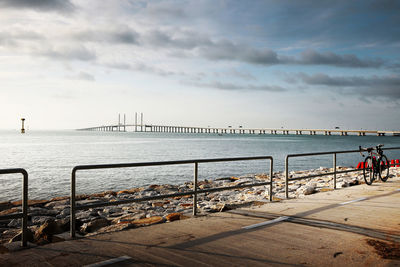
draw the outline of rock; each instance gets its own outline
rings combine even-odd
[[[4,210],[0,212],[0,216],[6,215],[14,213],[20,212],[20,209],[18,208],[12,208],[10,209]]]
[[[177,220],[181,220],[180,219],[182,215],[183,214],[179,213],[175,212],[177,213],[172,213],[165,216],[165,219],[170,222]]]
[[[86,223],[83,224],[80,229],[81,229],[81,232],[86,233],[94,232],[101,228],[109,225],[110,224],[108,220],[104,218],[97,218],[90,222]]]
[[[37,225],[41,225],[45,223],[45,222],[50,220],[54,220],[54,217],[50,216],[33,216],[31,220],[32,224]]]
[[[226,210],[225,204],[223,203],[218,203],[216,204],[211,206],[210,209],[211,212],[221,212],[225,210]]]
[[[132,194],[145,190],[142,188],[130,188],[132,189],[122,190],[116,193],[117,195],[122,194]]]
[[[111,223],[114,224],[130,223],[132,221],[140,219],[146,218],[146,214],[144,213],[141,213],[137,214],[130,214],[126,215],[113,219]]]
[[[99,193],[92,194],[88,196],[89,199],[98,198],[105,197],[103,196],[109,195],[116,196],[117,194],[116,192],[109,190],[110,191],[106,191]]]
[[[61,217],[66,217],[70,215],[70,208],[66,208],[62,210],[59,214]]]
[[[140,219],[132,221],[131,223],[137,226],[143,226],[155,224],[164,222],[166,220],[163,217],[159,216],[152,216],[154,217]]]
[[[36,243],[41,244],[43,244],[50,243],[54,234],[62,233],[64,231],[62,231],[54,220],[48,220],[42,225],[40,227],[35,233],[35,237]]]
[[[28,228],[26,233],[27,235],[26,234],[27,241],[33,243],[34,241],[34,235],[32,231]],[[9,244],[10,243],[18,241],[21,241],[22,237],[22,231],[19,231],[19,233],[9,240]]]
[[[109,208],[104,208],[103,211],[106,215],[107,214],[120,213],[122,210],[122,208],[118,207],[107,207]]]
[[[12,202],[6,201],[8,202],[1,202],[0,205],[0,212],[4,210],[6,210],[11,208],[14,206],[10,203]]]
[[[318,191],[321,192],[325,192],[332,191],[335,189],[329,188],[322,188]]]
[[[34,237],[36,241],[36,243],[41,245],[53,242],[53,236],[67,231],[69,230],[69,218],[61,220],[54,221],[56,220],[49,220],[47,221],[36,230]],[[80,223],[77,219],[77,225],[81,224]]]
[[[341,188],[349,187],[349,183],[345,181],[343,181],[343,182],[338,184],[338,187]]]
[[[84,211],[81,211],[77,213],[76,214],[76,219],[86,219],[96,216],[98,216],[98,214],[96,210],[88,210]]]
[[[48,216],[54,216],[58,214],[58,211],[54,210],[46,209],[47,208],[34,207],[30,207],[28,213],[32,216],[39,216],[43,215]]]
[[[11,228],[17,228],[21,227],[22,221],[21,223],[21,219],[12,219],[8,224],[7,226]]]
[[[112,232],[119,231],[127,229],[133,228],[136,226],[132,224],[124,223],[126,224],[114,224],[107,226],[103,227],[96,231],[97,232],[87,234],[86,236],[89,236],[97,234]]]
[[[353,186],[361,184],[360,183],[358,179],[356,179],[352,180],[350,183],[349,181],[349,186]]]
[[[310,182],[296,190],[297,195],[308,195],[312,194],[316,192],[316,183],[312,182]]]
[[[52,201],[44,205],[47,208],[55,208],[61,206],[64,208],[60,208],[58,209],[63,209],[67,206],[69,206],[69,199],[63,199],[65,200]]]
[[[80,206],[90,204],[95,204],[103,202],[99,199],[86,199],[84,200],[76,201],[76,206]]]
[[[69,202],[69,197],[67,196],[63,196],[65,197],[56,197],[51,199],[50,202],[60,201],[63,200],[68,200],[68,204]]]
[[[36,200],[30,199],[32,200],[28,200],[28,206],[44,205],[45,204],[50,201],[48,200]],[[13,207],[14,206],[18,206],[22,205],[22,200],[18,200],[20,201],[16,201],[12,202]]]

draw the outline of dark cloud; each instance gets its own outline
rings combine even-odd
[[[72,38],[79,41],[90,42],[105,42],[115,44],[137,44],[137,40],[139,35],[134,31],[128,27],[123,26],[116,28],[107,30],[103,29],[97,30],[88,30],[76,32],[72,34]]]
[[[244,44],[240,44],[227,40],[221,40],[215,41],[205,36],[202,36],[192,32],[182,32],[176,36],[173,34],[156,30],[143,35],[140,39],[141,45],[147,45],[151,47],[175,49],[180,50],[190,50],[195,55],[214,61],[224,60],[229,61],[236,61],[258,65],[276,65],[280,64],[285,65],[320,65],[340,67],[365,68],[378,68],[384,65],[385,62],[381,59],[361,59],[355,55],[351,54],[340,55],[332,52],[319,52],[310,49],[302,52],[298,57],[292,56],[279,55],[274,51],[267,48],[261,49],[252,47]]]
[[[400,76],[396,75],[376,76],[365,77],[363,76],[329,76],[329,75],[320,73],[312,75],[301,73],[296,76],[305,84],[313,86],[325,86],[340,90],[341,92],[361,95],[365,97],[382,97],[396,99],[396,100],[400,99]]]
[[[384,63],[383,59],[378,59],[370,60],[366,59],[362,60],[355,55],[349,54],[343,55],[339,55],[331,52],[319,53],[316,51],[309,49],[310,50],[303,51],[300,55],[299,59],[289,60],[288,63],[295,63],[303,65],[325,65],[341,67],[367,68],[377,68],[381,67]]]
[[[158,30],[152,30],[147,32],[142,35],[141,42],[142,45],[147,45],[152,47],[184,49],[189,50],[194,49],[200,47],[213,45],[213,42],[206,36],[190,31],[182,31],[166,32]]]
[[[83,46],[64,46],[60,47],[52,48],[48,49],[44,49],[39,51],[35,51],[32,53],[42,56],[58,60],[73,60],[88,61],[92,61],[96,59],[96,54],[85,47]]]
[[[27,9],[31,9],[37,11],[54,11],[63,13],[67,13],[71,12],[75,10],[75,6],[68,0],[0,0],[0,7],[6,8]]]
[[[191,86],[200,87],[211,88],[230,91],[256,91],[277,92],[282,92],[286,91],[286,89],[282,87],[278,86],[262,85],[253,85],[251,84],[241,85],[230,83],[221,82],[217,81],[206,83],[208,82],[195,82],[191,81],[193,82],[183,82],[183,84]]]
[[[142,63],[129,64],[125,63],[107,63],[102,65],[111,68],[130,71],[135,71],[148,73],[160,76],[171,76],[176,75],[183,76],[187,75],[183,72],[180,72],[168,71]]]
[[[172,5],[169,3],[165,2],[163,3],[149,2],[149,4],[146,8],[146,15],[157,18],[158,19],[162,18],[163,19],[174,19],[174,20],[182,18],[186,18],[187,15],[182,7],[178,5]]]
[[[225,40],[223,41],[216,42],[204,47],[199,47],[199,54],[204,57],[210,60],[228,60],[239,61],[251,64],[264,65],[280,64],[276,53],[269,49],[256,49],[243,45],[233,44],[235,43]]]
[[[316,44],[322,47],[340,45],[341,48],[349,48],[364,44],[376,43],[378,48],[385,46],[389,48],[400,41],[400,2],[396,0],[338,0],[332,1],[310,0],[295,1],[289,0],[284,0],[252,1],[251,5],[246,2],[241,3],[231,0],[227,0],[227,13],[233,18],[230,24],[224,22],[227,17],[219,16],[214,18],[217,25],[222,25],[223,30],[259,39],[265,35],[265,40],[277,47],[283,47],[304,46]],[[251,14],[251,21],[248,16],[243,14]],[[260,27],[250,27],[255,25]]]

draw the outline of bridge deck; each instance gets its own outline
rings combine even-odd
[[[285,134],[283,135],[293,134],[300,135],[304,134],[317,135],[315,134],[331,135],[338,134],[342,135],[355,134],[361,136],[369,135],[386,136],[384,135],[400,136],[400,131],[365,130],[339,129],[299,129],[291,128],[287,129],[279,128],[254,128],[210,127],[184,126],[168,125],[138,124],[115,124],[113,125],[106,125],[87,128],[79,129],[77,130],[94,131],[118,131],[149,132],[181,133],[189,133],[232,134]]]

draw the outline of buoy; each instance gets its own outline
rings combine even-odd
[[[22,123],[21,132],[23,135],[25,133],[24,124],[25,118],[21,118]]]
[[[395,164],[396,162],[396,167],[400,167],[400,160],[398,159],[396,159]]]
[[[395,165],[395,161],[393,160],[391,160],[390,165],[390,167],[394,167]]]

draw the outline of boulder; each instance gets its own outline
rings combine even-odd
[[[35,239],[38,244],[45,244],[51,242],[52,242],[53,236],[54,235],[62,233],[69,230],[69,219],[64,219],[66,220],[49,220],[47,221],[36,230],[35,235]]]
[[[41,206],[49,202],[49,200],[38,200],[30,199],[32,200],[28,200],[28,206],[37,206],[37,205]],[[16,201],[12,202],[13,207],[14,206],[18,206],[22,205],[22,200],[18,200],[20,201]]]
[[[62,200],[58,200],[52,201],[44,205],[47,208],[53,208],[62,209],[67,206],[69,206],[69,199],[60,199]],[[62,208],[57,208],[59,207],[64,207]]]
[[[6,215],[19,212],[21,210],[18,208],[13,208],[5,210],[4,210],[0,212],[0,216]]]
[[[18,231],[20,232],[14,236],[14,237],[9,240],[9,244],[10,243],[18,241],[21,241],[22,237],[22,231]],[[34,241],[34,234],[28,227],[27,232],[27,241],[33,243]]]
[[[181,220],[180,219],[182,215],[181,213],[175,212],[176,213],[171,213],[165,216],[165,219],[170,222],[177,220]]]
[[[32,216],[54,216],[58,214],[59,213],[55,210],[48,209],[39,207],[30,207],[28,213]]]
[[[33,216],[31,220],[32,224],[35,225],[41,225],[45,223],[45,222],[50,220],[54,220],[54,217],[50,216]]]
[[[86,233],[94,232],[101,228],[109,225],[110,224],[108,220],[104,218],[98,218],[86,223],[84,223],[81,227],[80,226],[81,232]]]
[[[353,179],[353,180],[349,182],[349,186],[353,186],[361,184],[360,183],[358,179]]]
[[[163,217],[159,216],[152,216],[154,217],[140,219],[132,221],[131,223],[134,225],[138,226],[142,226],[151,225],[164,222],[166,220]]]
[[[96,210],[87,210],[85,211],[81,211],[77,213],[76,214],[76,219],[83,219],[81,220],[91,218],[95,216],[98,216],[98,214]]]
[[[114,224],[120,224],[129,223],[135,220],[146,218],[146,214],[144,213],[139,213],[137,214],[129,214],[113,219],[111,223]]]
[[[97,234],[112,232],[119,231],[132,228],[135,227],[133,224],[129,224],[127,223],[125,224],[114,224],[107,226],[103,227],[99,229],[95,232],[93,233],[89,233],[85,236],[89,236]]]
[[[111,191],[106,191],[99,193],[92,194],[87,197],[89,199],[97,198],[107,196],[105,195],[109,195],[116,196],[117,194],[116,192],[109,190]]]
[[[332,191],[335,189],[329,188],[322,188],[318,191],[321,192],[327,192]]]
[[[12,219],[8,224],[7,226],[11,228],[17,228],[21,227],[22,224],[21,219]]]
[[[0,212],[4,210],[6,210],[11,208],[14,206],[10,203],[12,202],[6,201],[8,202],[0,202]]]

